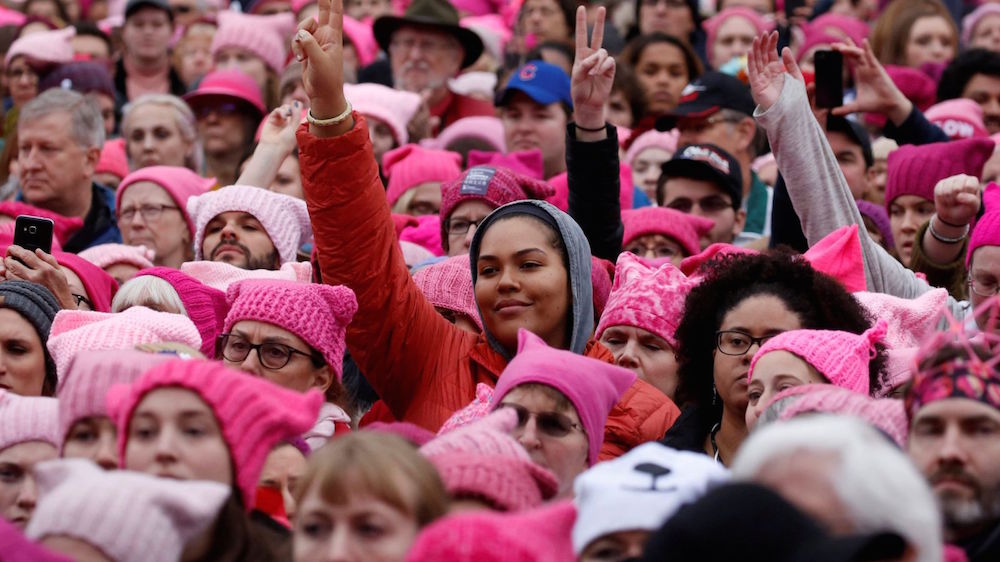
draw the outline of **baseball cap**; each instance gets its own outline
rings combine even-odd
[[[756,106],[747,86],[737,78],[716,71],[707,71],[685,87],[678,106],[671,111],[657,119],[655,126],[659,131],[667,131],[675,128],[678,120],[685,117],[698,118],[708,117],[722,109],[732,109],[751,117]]]
[[[868,132],[859,124],[855,121],[841,116],[836,116],[831,114],[827,116],[826,130],[832,132],[839,132],[847,136],[849,140],[858,145],[862,150],[864,160],[867,167],[871,167],[874,163],[874,157],[870,138]]]
[[[734,208],[738,208],[742,203],[742,172],[739,164],[734,157],[724,150],[713,144],[695,144],[685,146],[679,149],[670,160],[666,161],[661,167],[664,178],[686,178],[713,182],[732,198]]]
[[[127,0],[125,11],[125,19],[127,19],[135,12],[141,8],[146,7],[151,7],[166,11],[171,22],[173,22],[173,13],[167,1],[165,0]]]
[[[505,88],[499,92],[496,101],[497,107],[507,105],[512,94],[516,91],[522,92],[538,103],[544,105],[560,102],[571,108],[572,102],[570,87],[570,79],[560,66],[536,60],[526,63],[518,68],[511,76]]]

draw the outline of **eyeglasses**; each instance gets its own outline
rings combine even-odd
[[[202,119],[214,113],[218,115],[232,115],[240,112],[240,106],[232,101],[219,104],[211,104],[201,105],[194,109],[197,118]]]
[[[688,214],[692,213],[692,209],[696,206],[703,212],[708,214],[721,212],[721,211],[734,208],[732,200],[721,195],[711,195],[695,200],[685,197],[680,197],[667,202],[666,207]]]
[[[138,212],[144,221],[153,222],[159,219],[165,210],[179,210],[178,206],[164,205],[144,205],[137,207],[129,207],[121,210],[118,215],[120,221],[130,222]]]
[[[678,248],[667,244],[650,244],[636,243],[624,249],[627,251],[638,256],[648,256],[652,255],[656,258],[672,258],[678,255]]]
[[[979,296],[986,297],[991,297],[1000,294],[1000,285],[998,285],[996,281],[985,282],[974,278],[970,276],[967,281],[969,287],[972,292]]]
[[[584,431],[581,425],[574,422],[568,417],[562,414],[555,412],[533,412],[517,404],[509,403],[502,403],[501,407],[511,408],[517,413],[518,423],[517,428],[521,429],[525,427],[529,419],[533,417],[536,419],[536,426],[539,432],[547,436],[558,438],[566,436],[574,429]]]
[[[250,352],[256,350],[259,363],[265,368],[273,370],[281,369],[289,363],[293,355],[297,354],[310,358],[317,367],[322,366],[323,362],[319,360],[310,353],[303,352],[283,344],[271,342],[266,342],[258,344],[252,344],[240,336],[232,334],[219,334],[218,343],[222,357],[227,361],[234,363],[242,363],[248,356]]]
[[[720,352],[726,355],[737,356],[741,356],[747,353],[754,344],[761,346],[767,341],[778,334],[773,334],[758,338],[753,337],[741,331],[733,330],[717,331],[717,347]]]
[[[478,227],[485,219],[485,217],[476,221],[471,221],[463,219],[451,219],[446,225],[447,233],[450,235],[466,234],[472,226]]]
[[[85,304],[87,308],[84,310],[94,310],[93,302],[84,295],[76,294],[71,294],[75,301],[78,309],[80,308],[82,304]]]

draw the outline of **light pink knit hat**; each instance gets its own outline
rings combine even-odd
[[[32,63],[55,65],[65,64],[73,61],[74,51],[70,41],[76,32],[72,26],[68,26],[63,29],[34,33],[16,39],[11,45],[4,58],[4,65],[8,66],[13,59],[18,56],[26,56]]]
[[[637,209],[626,209],[621,212],[622,219],[624,226],[624,232],[622,245],[626,246],[639,237],[648,235],[659,234],[675,240],[685,251],[686,257],[697,254],[701,251],[700,242],[701,237],[707,234],[715,224],[713,220],[665,207],[644,207]]]
[[[871,395],[876,398],[887,398],[896,390],[911,380],[916,369],[916,359],[919,348],[915,346],[904,348],[894,348],[886,350],[886,358],[883,376],[879,381],[878,388],[873,389]]]
[[[248,213],[258,219],[266,231],[279,254],[281,263],[294,262],[300,247],[311,239],[312,233],[308,212],[304,201],[295,197],[269,191],[258,187],[242,185],[233,185],[189,198],[187,204],[187,210],[196,226],[194,241],[195,260],[207,259],[202,252],[205,228],[212,219],[222,213],[237,211]]]
[[[296,335],[321,354],[330,368],[336,373],[339,381],[343,377],[343,360],[346,343],[346,329],[358,308],[354,291],[342,285],[311,284],[288,281],[264,280],[245,280],[230,286],[226,298],[230,308],[222,330],[227,334],[236,323],[245,320],[265,322],[282,328]]]
[[[207,192],[218,183],[215,178],[204,178],[184,167],[164,166],[149,166],[127,174],[116,190],[116,209],[121,209],[121,199],[126,190],[133,185],[140,182],[151,182],[163,188],[178,207],[187,222],[192,239],[195,234],[195,225],[187,210],[187,203],[190,198]]]
[[[29,397],[18,395],[8,391],[0,390],[0,452],[14,445],[29,441],[44,441],[58,447],[60,442],[58,420],[58,402],[55,398],[41,397]]]
[[[420,269],[413,276],[414,281],[427,299],[433,306],[453,311],[465,315],[471,320],[482,330],[482,321],[476,305],[468,254],[448,258]]]
[[[896,399],[875,399],[834,385],[810,384],[800,385],[786,389],[773,397],[765,408],[784,400],[788,402],[779,415],[778,420],[787,420],[806,413],[827,413],[859,417],[889,435],[898,446],[905,447],[908,433],[908,425],[903,401]]]
[[[770,352],[781,350],[789,352],[799,357],[815,368],[821,375],[835,385],[867,396],[870,392],[869,371],[869,363],[876,353],[875,344],[881,342],[886,335],[887,327],[885,320],[878,320],[874,327],[859,335],[843,331],[821,330],[794,330],[781,333],[767,341],[752,358],[747,381],[752,381],[756,365],[761,358]]]
[[[941,317],[949,295],[946,289],[939,288],[928,291],[913,299],[908,299],[877,292],[856,292],[852,294],[858,302],[871,316],[887,322],[887,331],[884,341],[887,346],[894,349],[919,346],[936,328],[937,322]]]
[[[435,258],[436,256],[424,247],[412,242],[406,241],[399,241],[399,245],[406,265],[411,268],[424,262]]]
[[[685,297],[698,282],[689,278],[668,262],[654,269],[646,265],[631,253],[623,252],[618,258],[612,291],[595,333],[595,338],[600,339],[607,328],[622,325],[644,329],[667,341],[672,347],[677,348],[675,332],[683,314]]]
[[[63,459],[41,463],[34,468],[40,498],[26,530],[27,537],[37,540],[50,536],[64,536],[76,538],[98,549],[105,555],[118,562],[132,562],[149,559],[151,554],[161,560],[179,560],[188,541],[207,528],[218,516],[223,505],[231,494],[231,488],[217,482],[173,480],[131,471],[105,471],[85,459]]]
[[[437,437],[421,447],[420,452],[432,462],[438,470],[450,494],[456,498],[472,497],[484,499],[502,511],[520,511],[532,508],[555,496],[559,488],[559,482],[553,474],[533,462],[527,452],[511,435],[517,424],[517,414],[512,409],[503,408],[482,419]]]
[[[984,125],[984,114],[981,106],[973,100],[966,98],[959,98],[940,102],[932,106],[925,111],[925,117],[932,123],[939,126],[951,140],[958,140],[979,137],[988,137],[989,133]]]
[[[388,178],[386,198],[391,207],[405,192],[425,182],[445,182],[461,175],[461,154],[443,150],[427,149],[415,144],[409,144],[387,152],[383,157],[383,172]]]
[[[86,350],[115,350],[130,349],[140,344],[170,342],[183,344],[198,350],[201,346],[201,336],[192,321],[184,315],[159,312],[139,306],[127,309],[119,313],[110,313],[76,310],[65,310],[58,312],[53,320],[47,347],[55,363],[59,379],[57,393],[61,393],[66,381],[62,374],[68,371],[70,362],[77,353]]]
[[[630,166],[633,165],[635,159],[640,153],[649,148],[658,148],[666,151],[672,154],[676,151],[679,134],[676,129],[665,132],[662,132],[652,129],[638,136],[631,144],[626,152],[622,161]]]
[[[263,16],[245,14],[228,10],[224,10],[217,13],[218,27],[212,42],[211,51],[213,58],[222,50],[229,47],[240,48],[258,57],[272,70],[277,74],[281,73],[284,67],[287,46],[296,26],[294,15],[286,13]]]
[[[90,247],[78,253],[80,257],[103,269],[116,264],[129,264],[141,269],[153,267],[152,260],[155,256],[155,251],[142,245],[134,246],[112,243],[108,243]]]
[[[967,48],[971,48],[971,40],[976,27],[985,16],[992,15],[1000,15],[1000,5],[993,3],[983,3],[974,10],[966,15],[961,21],[961,44]]]
[[[475,397],[471,403],[456,411],[444,422],[438,431],[439,436],[459,428],[467,425],[488,415],[492,408],[493,387],[484,383],[477,383],[475,391]]]
[[[128,384],[156,365],[177,357],[169,354],[156,354],[124,349],[110,353],[106,351],[81,351],[72,358],[60,381],[60,389],[57,395],[59,402],[58,418],[60,443],[64,446],[66,437],[75,422],[87,417],[108,416],[105,398],[108,389],[115,384]]]
[[[344,84],[344,95],[351,103],[355,111],[369,118],[374,118],[386,123],[392,131],[396,141],[399,146],[407,144],[409,138],[407,126],[418,110],[422,102],[420,96],[416,93],[393,89],[380,84],[369,83]]]
[[[95,174],[100,174],[104,173],[111,174],[121,179],[125,178],[129,174],[128,159],[125,147],[125,139],[119,138],[106,141],[102,147],[99,159],[95,169]]]
[[[228,290],[229,286],[237,282],[248,279],[265,279],[294,281],[302,283],[310,283],[312,278],[312,265],[308,262],[286,262],[277,270],[246,270],[223,262],[193,261],[183,263],[181,267],[182,272],[200,281],[206,285],[224,292]]]
[[[701,24],[706,33],[706,47],[710,54],[719,29],[726,20],[735,17],[742,17],[751,23],[754,27],[758,35],[769,31],[774,27],[774,23],[766,19],[753,9],[741,6],[727,8],[707,19]],[[724,64],[729,61],[714,61],[714,64],[718,66]]]
[[[485,142],[499,152],[506,152],[505,136],[503,124],[499,118],[490,116],[472,116],[457,120],[445,128],[434,138],[422,140],[420,144],[425,147],[434,149],[445,150],[461,139],[475,139]]]
[[[115,385],[107,393],[108,412],[118,427],[118,449],[123,468],[131,418],[135,409],[146,394],[159,388],[178,387],[193,391],[212,409],[227,444],[236,477],[236,484],[241,492],[244,507],[248,511],[254,507],[256,489],[261,470],[270,451],[280,441],[299,436],[313,426],[317,419],[324,399],[322,393],[315,389],[302,393],[282,388],[262,378],[230,369],[217,362],[202,360],[177,360],[161,364],[148,371],[131,385]]]

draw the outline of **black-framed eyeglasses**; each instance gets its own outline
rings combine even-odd
[[[970,291],[979,296],[986,297],[992,297],[1000,293],[1000,284],[993,282],[985,282],[976,279],[970,275],[967,280]]]
[[[82,304],[86,304],[88,310],[94,310],[94,307],[92,301],[84,295],[76,294],[70,294],[74,299],[76,303],[78,309]]]
[[[520,405],[511,403],[502,403],[501,407],[511,408],[517,413],[518,423],[517,428],[523,428],[532,416],[536,419],[536,426],[539,432],[545,435],[558,438],[566,436],[575,429],[584,431],[581,425],[572,421],[568,416],[557,412],[533,412]]]
[[[466,234],[472,226],[478,227],[484,221],[486,217],[485,217],[476,221],[472,221],[464,219],[455,219],[449,220],[446,224],[446,230],[449,235],[453,235]]]
[[[209,104],[200,105],[194,109],[195,114],[197,119],[202,119],[213,113],[220,115],[233,115],[239,113],[241,108],[237,103],[231,102],[222,102],[224,103],[213,104],[209,103]]]
[[[745,355],[754,344],[761,346],[767,341],[778,334],[772,334],[758,338],[737,330],[717,331],[717,349],[725,355],[738,356]]]
[[[120,221],[130,222],[134,217],[137,212],[144,221],[150,222],[158,220],[164,211],[169,210],[179,210],[179,207],[171,205],[165,205],[163,204],[157,205],[150,204],[137,207],[130,207],[119,210],[118,217]]]
[[[301,355],[309,358],[317,367],[322,366],[323,362],[318,360],[313,354],[301,351],[286,345],[274,342],[266,342],[258,344],[253,344],[241,336],[223,333],[218,338],[218,348],[223,359],[233,363],[242,363],[247,357],[251,351],[256,351],[259,363],[265,368],[275,370],[285,367],[291,360],[293,355]]]

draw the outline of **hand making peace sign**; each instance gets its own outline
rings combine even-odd
[[[300,23],[298,31],[292,42],[292,49],[303,68],[303,82],[305,90],[310,99],[310,111],[315,119],[326,119],[340,115],[348,106],[343,90],[343,0],[319,0],[318,21],[310,18]],[[314,135],[327,137],[339,135],[352,129],[355,122],[351,117],[342,122],[330,127],[318,127],[313,125],[309,128]]]
[[[598,8],[592,36],[589,46],[587,39],[586,8],[580,5],[576,14],[576,47],[571,79],[571,91],[574,107],[574,121],[581,127],[592,129],[602,128],[605,124],[605,106],[611,93],[615,72],[615,60],[602,47],[606,9],[602,6]]]

